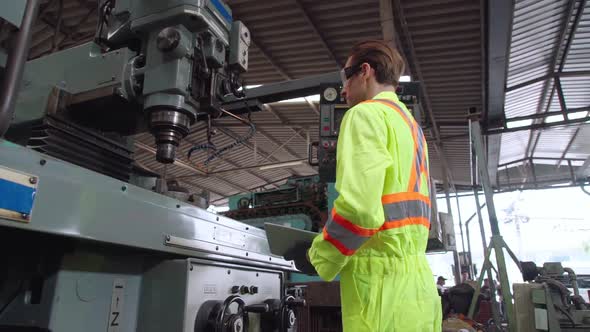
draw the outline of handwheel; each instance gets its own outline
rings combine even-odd
[[[232,295],[225,300],[218,314],[216,322],[216,328],[215,332],[246,332],[248,329],[248,314],[244,311],[245,303],[240,297],[236,295]],[[230,306],[235,303],[239,304],[235,313],[231,313],[231,309]]]
[[[248,315],[244,309],[245,307],[245,303],[237,294],[229,297],[224,301],[208,301],[204,303],[201,306],[197,314],[194,331],[197,332],[246,332],[248,329]],[[232,311],[232,304],[237,304],[237,309]]]

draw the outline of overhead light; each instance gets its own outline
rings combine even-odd
[[[562,121],[564,120],[563,115],[559,114],[557,115],[549,116],[545,118],[545,122],[548,123],[552,123]]]
[[[298,160],[300,161],[293,161],[289,162],[279,163],[268,165],[263,166],[259,167],[259,170],[267,170],[271,169],[287,167],[301,165],[304,161],[302,160]]]
[[[245,89],[246,87],[246,91],[247,90],[259,87],[262,85],[246,85]],[[237,89],[239,90],[237,91],[242,91],[242,87],[241,87]]]
[[[279,101],[278,103],[304,103],[308,101],[315,102],[319,102],[320,100],[320,95],[318,94],[314,95],[313,95],[305,97],[301,97],[284,100]]]
[[[404,76],[401,76],[399,81],[402,82],[411,82],[411,77],[407,75],[402,75]]]
[[[523,119],[525,120],[510,121],[507,123],[507,127],[510,128],[515,128],[529,126],[533,123],[533,120],[531,119]]]
[[[574,113],[569,113],[568,115],[568,119],[578,119],[583,118],[589,115],[588,114],[587,112],[576,112]]]

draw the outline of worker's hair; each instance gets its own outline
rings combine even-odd
[[[381,84],[389,84],[397,87],[405,66],[404,61],[400,53],[386,42],[382,40],[366,40],[358,43],[354,45],[349,55],[353,66],[357,66],[366,62],[375,70],[377,82]]]

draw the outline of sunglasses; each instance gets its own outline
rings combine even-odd
[[[363,64],[356,64],[358,65],[354,65],[347,67],[343,68],[340,72],[340,77],[342,81],[342,84],[345,85],[347,81],[351,78],[356,74],[361,71],[362,65]]]

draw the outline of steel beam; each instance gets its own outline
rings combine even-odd
[[[420,86],[422,91],[422,98],[425,110],[428,114],[432,126],[430,130],[432,136],[435,140],[434,148],[438,156],[442,166],[444,176],[452,183],[454,189],[454,183],[447,159],[446,158],[442,144],[441,137],[433,111],[427,89],[418,60],[413,42],[410,34],[408,26],[400,0],[392,0],[395,11],[398,15],[397,17],[407,42],[410,54],[409,58],[413,59],[413,65],[417,80],[421,82]]]
[[[486,154],[483,145],[480,124],[473,119],[470,123],[470,128],[472,147],[474,150],[481,182],[483,189],[491,228],[492,236],[489,250],[494,249],[500,280],[502,286],[501,290],[507,318],[509,331],[516,331],[516,325],[513,308],[512,295],[509,287],[510,283],[508,277],[503,249],[506,249],[512,255],[510,250],[501,237],[496,212],[493,196],[493,192],[488,171]],[[479,209],[480,204],[476,200],[476,205]],[[483,265],[490,262],[487,258]],[[478,284],[477,293],[481,284]],[[519,264],[517,260],[514,263]],[[482,278],[480,275],[480,283]]]
[[[590,157],[588,157],[588,158],[581,167],[577,170],[576,175],[576,177],[582,179],[588,177],[590,177]]]
[[[272,181],[271,179],[262,176],[257,174],[250,171],[245,171],[249,174],[254,177],[259,179],[268,184],[268,183]],[[240,165],[228,159],[221,156],[217,157],[219,159],[226,163],[235,168],[242,167],[242,165]],[[195,143],[187,138],[185,138],[185,140],[193,145],[197,145]],[[275,188],[277,187],[276,185]]]
[[[509,92],[523,88],[530,85],[550,79],[556,77],[561,77],[559,78],[568,77],[579,77],[590,76],[590,71],[586,70],[586,71],[582,70],[582,71],[555,72],[538,77],[512,86],[506,88],[505,92]]]
[[[273,68],[274,69],[278,72],[280,76],[287,80],[291,79],[291,75],[286,72],[282,67],[282,66],[278,64],[267,49],[263,46],[262,46],[253,40],[251,42],[253,46],[257,48],[261,54]]]
[[[228,129],[224,128],[218,128],[221,132],[230,137],[234,139],[238,137],[234,132]],[[293,175],[301,176],[302,175],[298,172],[289,168],[284,168]],[[245,142],[247,143],[242,144],[253,151],[255,150],[253,146],[249,143]],[[259,154],[264,157],[268,154],[266,153],[261,153],[260,149],[257,149]],[[281,162],[281,161],[274,157],[272,157],[273,160],[277,162]]]
[[[294,138],[299,136],[302,130],[301,128],[300,130],[295,132],[290,138],[283,142],[282,143],[281,145],[276,148],[261,161],[263,162],[267,160],[271,157],[278,151],[285,148],[286,145]]]
[[[283,144],[282,143],[282,142],[270,134],[259,128],[257,128],[257,133],[263,136],[263,137],[277,145],[280,149],[282,149],[293,157],[296,158],[301,158],[303,157],[297,154],[297,153],[287,146]]]
[[[396,45],[397,43],[395,29],[395,25],[393,11],[393,5],[391,0],[379,0],[380,8],[380,22],[383,38],[383,40],[390,44],[393,48],[401,49],[401,45]],[[404,53],[403,51],[399,53]]]
[[[486,53],[487,65],[486,69],[487,91],[485,98],[484,116],[486,128],[493,128],[502,124],[504,118],[505,88],[507,78],[507,74],[514,8],[514,0],[495,0],[493,1],[487,1],[486,30],[487,51]],[[488,170],[492,183],[496,182],[497,166],[500,156],[500,151],[501,137],[489,137],[487,140]]]
[[[577,0],[569,0],[568,6],[561,25],[560,31],[547,71],[548,76],[555,71],[555,67],[557,64],[563,42],[566,38],[570,19],[574,11]],[[529,134],[529,138],[525,152],[525,157],[532,157],[537,146],[540,137],[540,133],[531,132]],[[542,91],[539,98],[536,113],[540,113],[543,111],[545,102],[547,99],[549,92],[550,81],[545,79]],[[552,99],[553,93],[557,86],[558,93],[561,89],[561,85],[558,76],[553,76],[554,84],[552,90],[550,99]],[[565,103],[560,97],[560,103],[562,111],[565,112],[566,108]],[[567,56],[566,51],[563,53],[561,62],[562,64]],[[532,123],[540,123],[536,118]],[[565,118],[567,121],[567,116]]]
[[[513,118],[506,119],[506,122],[512,122],[524,120],[535,119],[543,119],[551,116],[564,114],[563,113],[560,109],[560,111],[556,111],[540,113],[540,114],[537,113],[525,116],[511,117]],[[573,108],[566,111],[568,115],[579,113],[585,113],[590,111],[590,107],[582,107],[578,108]]]
[[[341,80],[339,72],[335,71],[334,72],[297,79],[291,80],[288,76],[286,81],[270,84],[266,84],[259,87],[247,89],[245,99],[239,99],[232,96],[228,97],[223,104],[224,108],[229,109],[236,109],[239,107],[245,108],[244,103],[249,102],[249,105],[258,100],[262,104],[277,102],[282,100],[315,94],[319,92],[320,85],[325,84],[341,84]]]
[[[571,119],[557,122],[532,124],[532,125],[510,128],[492,129],[485,132],[486,135],[494,135],[511,132],[527,130],[533,130],[549,128],[559,126],[584,123],[590,121],[590,116],[583,117],[585,118]]]
[[[97,9],[99,7],[95,6],[91,6],[93,7],[90,7],[86,15],[75,24],[77,27],[85,23],[90,17]],[[70,33],[65,35],[58,44],[58,48],[64,46],[64,43],[75,36],[79,34],[77,31],[71,31]]]
[[[578,27],[585,8],[586,8],[587,0],[581,0],[578,6],[578,9],[575,15],[570,34],[568,37],[562,58],[557,72],[562,72],[564,68],[569,51],[572,43],[575,38],[575,34],[577,33]]]
[[[15,45],[9,53],[6,63],[6,69],[0,89],[0,138],[2,138],[8,129],[12,120],[23,74],[26,61],[29,54],[34,24],[36,18],[39,11],[40,0],[28,0],[26,4],[25,10],[20,28],[17,34]]]
[[[58,0],[59,2],[58,14],[57,21],[56,25],[54,29],[55,30],[54,35],[52,41],[52,45],[51,52],[55,52],[57,49],[58,45],[57,40],[59,35],[61,31],[60,31],[63,21],[63,10],[64,0]]]
[[[308,24],[312,29],[316,37],[320,40],[322,45],[327,52],[328,56],[334,61],[339,70],[343,65],[339,59],[338,59],[334,50],[329,44],[326,39],[322,32],[318,29],[317,24],[308,11],[301,0],[294,0],[295,4],[302,13],[304,18]]]

